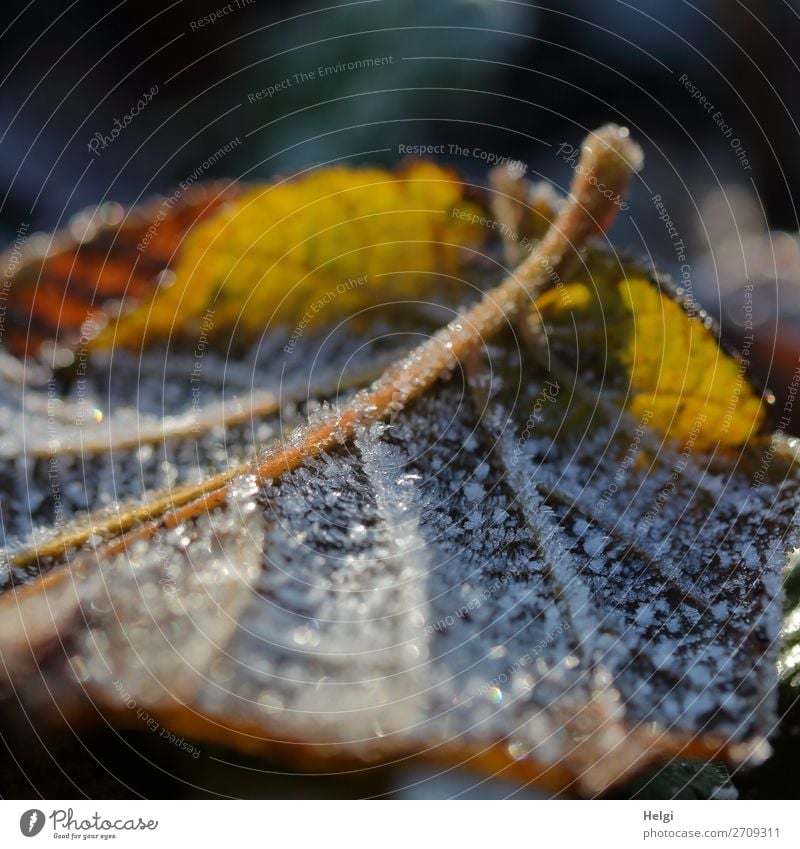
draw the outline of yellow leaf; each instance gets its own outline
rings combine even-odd
[[[275,325],[286,329],[322,321],[328,324],[365,307],[397,298],[430,297],[439,287],[459,285],[447,277],[459,274],[471,256],[468,248],[482,246],[487,232],[473,221],[474,216],[453,216],[453,210],[480,213],[479,207],[466,199],[464,186],[452,171],[427,162],[414,162],[396,171],[373,168],[353,169],[338,167],[320,169],[293,180],[255,186],[191,231],[181,248],[174,270],[174,281],[101,332],[94,345],[138,347],[148,340],[228,332],[215,341],[225,346],[234,327],[237,342],[246,342]]]
[[[593,271],[591,282],[573,282],[560,289],[551,289],[536,301],[556,350],[578,344],[578,351],[567,352],[567,359],[589,361],[590,376],[612,391],[624,395],[627,408],[635,418],[673,442],[686,453],[709,450],[716,446],[740,446],[763,427],[767,404],[749,383],[747,359],[737,359],[723,350],[704,316],[680,303],[655,280],[635,267],[621,268],[617,262],[603,266],[596,261],[589,264]]]

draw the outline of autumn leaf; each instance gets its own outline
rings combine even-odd
[[[791,448],[780,438],[768,455],[760,396],[744,381],[731,438],[722,438],[715,411],[702,438],[686,428],[695,411],[728,407],[724,391],[708,372],[728,377],[734,365],[705,326],[695,326],[648,270],[586,241],[609,226],[615,211],[579,176],[542,240],[523,253],[518,269],[419,346],[410,348],[364,390],[339,392],[333,381],[327,407],[292,407],[309,422],[280,436],[284,404],[265,418],[267,446],[255,423],[179,438],[165,458],[178,474],[157,501],[147,497],[136,516],[104,487],[111,467],[127,497],[164,462],[158,451],[70,457],[59,498],[62,514],[79,479],[109,495],[109,505],[67,536],[57,520],[49,538],[32,529],[33,547],[12,549],[7,572],[20,587],[1,597],[0,639],[6,699],[41,717],[104,717],[135,728],[139,708],[176,733],[282,758],[294,768],[332,770],[417,756],[479,768],[558,790],[593,796],[656,760],[680,755],[740,761],[762,755],[772,722],[781,573],[794,533],[798,480]],[[624,191],[638,154],[624,132],[608,128],[593,137],[584,152],[585,171]],[[221,365],[245,391],[254,374],[279,381],[284,365],[269,357]],[[349,325],[331,363],[346,364],[367,339]],[[525,221],[515,205],[533,206],[527,191],[506,196],[507,220]],[[36,465],[13,471],[34,492],[48,471]],[[678,332],[692,344],[674,360],[666,343]],[[656,345],[641,359],[643,324]],[[215,374],[210,353],[203,379]],[[200,479],[185,480],[192,464]]]
[[[37,356],[44,342],[65,350],[85,345],[109,319],[103,307],[111,302],[137,301],[149,296],[162,273],[171,266],[181,239],[188,230],[238,194],[239,186],[212,183],[175,191],[173,195],[127,210],[120,204],[109,202],[75,216],[66,230],[50,237],[37,233],[26,239],[15,261],[4,263],[7,268],[5,346],[12,354]]]
[[[397,297],[432,296],[466,265],[470,249],[480,249],[487,231],[474,221],[481,218],[479,206],[464,198],[464,186],[453,172],[428,162],[414,162],[395,172],[374,168],[352,169],[336,167],[315,170],[291,180],[253,187],[192,231],[181,248],[173,275],[150,299],[101,332],[95,341],[96,347],[123,346],[137,348],[151,338],[164,339],[174,335],[195,336],[204,328],[219,347],[230,345],[229,333],[235,329],[239,345],[277,325],[285,334],[294,324],[324,308],[328,323],[375,302],[386,303]]]
[[[649,428],[677,442],[691,434],[692,446],[705,451],[715,445],[738,446],[763,430],[769,401],[751,387],[747,362],[722,349],[709,317],[696,308],[683,303],[652,274],[645,274],[633,263],[622,263],[622,267],[603,269],[601,262],[588,262],[593,271],[590,280],[570,283],[561,293],[550,291],[538,300],[536,322],[543,320],[548,327],[548,337],[562,361],[572,364],[577,354],[576,341],[582,350],[591,343],[606,353],[604,359],[588,364],[587,375],[606,384],[609,390],[626,398],[625,406],[637,420],[645,419]]]

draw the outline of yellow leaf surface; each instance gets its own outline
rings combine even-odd
[[[447,277],[459,274],[471,256],[470,248],[482,246],[487,231],[475,223],[471,214],[454,216],[452,211],[481,213],[479,207],[465,198],[464,186],[452,171],[420,160],[395,171],[373,168],[353,169],[337,167],[319,169],[292,180],[255,186],[191,231],[181,247],[172,278],[147,300],[102,331],[95,341],[96,347],[124,346],[134,348],[149,340],[235,329],[237,341],[246,341],[276,325],[285,329],[322,320],[327,324],[366,306],[402,298],[430,296],[438,287],[459,285]]]
[[[565,348],[574,343],[576,329],[579,348],[571,357],[591,358],[596,364],[593,375],[615,391],[626,395],[626,407],[637,420],[645,420],[650,429],[674,442],[686,453],[709,450],[716,446],[740,446],[763,427],[767,405],[749,384],[747,359],[738,359],[721,350],[716,335],[701,315],[679,303],[653,279],[632,268],[621,277],[619,265],[614,274],[610,269],[600,269],[590,282],[573,282],[560,290],[552,289],[539,298],[536,305],[553,337],[554,344]]]

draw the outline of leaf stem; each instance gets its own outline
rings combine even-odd
[[[41,558],[55,558],[86,542],[92,535],[111,536],[124,533],[144,519],[151,521],[128,536],[111,541],[100,554],[109,557],[125,549],[129,541],[150,537],[162,526],[170,527],[226,503],[230,482],[237,476],[252,474],[262,481],[272,480],[302,464],[307,459],[331,449],[351,438],[357,430],[397,413],[475,351],[479,350],[505,326],[510,326],[522,309],[546,288],[560,286],[563,275],[587,239],[608,230],[619,211],[620,198],[624,196],[634,173],[642,166],[642,151],[629,137],[628,129],[609,124],[589,134],[584,140],[568,198],[542,240],[509,277],[489,292],[477,303],[383,373],[368,389],[360,391],[345,405],[334,410],[315,423],[301,426],[258,458],[151,503],[93,524],[91,516],[85,528],[59,537],[39,547],[19,552],[8,558],[12,567],[22,566]]]

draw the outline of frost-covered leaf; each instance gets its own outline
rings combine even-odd
[[[558,289],[552,289],[539,299],[534,316],[537,322],[543,317],[548,326],[548,341],[557,357],[573,367],[590,347],[601,354],[582,365],[583,379],[604,385],[636,419],[646,418],[648,427],[675,443],[692,433],[693,446],[707,450],[715,445],[740,445],[764,428],[767,405],[748,380],[750,361],[720,348],[711,318],[695,304],[686,301],[664,287],[652,273],[646,274],[638,264],[612,256],[587,256],[587,274]]]
[[[118,203],[109,202],[75,215],[68,228],[53,235],[35,234],[25,238],[17,254],[10,252],[3,265],[7,276],[3,345],[15,355],[39,355],[44,344],[65,349],[85,349],[89,339],[107,322],[106,305],[135,302],[149,296],[161,276],[174,262],[184,233],[241,191],[237,185],[210,183],[177,189],[169,196],[127,210]]]
[[[3,458],[15,495],[42,496],[9,530],[12,546],[30,535],[41,552],[43,519],[88,510],[104,500],[112,514],[158,490],[222,475],[273,437],[287,436],[288,421],[309,417],[312,422],[199,500],[106,543],[89,537],[63,557],[58,551],[18,567],[10,551],[7,580],[28,585],[0,597],[1,693],[47,718],[103,716],[136,727],[140,708],[172,731],[282,758],[291,766],[326,771],[419,755],[582,794],[596,794],[658,759],[684,756],[735,761],[761,756],[774,716],[781,577],[800,499],[793,448],[760,435],[761,401],[745,381],[739,396],[750,417],[726,440],[710,427],[698,438],[691,413],[724,406],[724,386],[692,372],[708,363],[725,376],[731,367],[705,327],[691,330],[692,351],[667,362],[669,374],[637,357],[643,346],[685,330],[651,272],[595,247],[570,276],[571,315],[538,300],[545,325],[496,321],[483,347],[461,318],[393,368],[365,395],[329,382],[329,408],[299,393],[281,394],[288,370],[294,388],[312,383],[320,367],[344,375],[411,349],[430,309],[452,319],[447,299],[406,315],[402,333],[377,310],[369,321],[343,322],[333,333],[301,336],[290,354],[273,337],[227,360],[209,352],[202,360],[203,405],[247,393],[254,379],[281,401],[261,419],[174,435],[141,454],[134,445],[89,455],[52,454],[65,484],[54,499],[48,457],[28,458],[11,444]],[[192,411],[191,358],[170,351],[152,376],[146,359],[135,406],[127,388],[139,365],[134,358],[93,359],[90,387],[104,403],[103,421],[115,420],[125,402],[141,416]],[[21,392],[31,420],[47,438],[47,386]],[[580,302],[578,286],[603,293],[598,302],[616,318],[598,325],[590,297]],[[646,413],[666,389],[668,406]]]
[[[649,476],[630,471],[607,503],[603,495],[636,434],[636,423],[591,422],[595,437],[582,439],[592,407],[570,405],[567,386],[546,406],[543,429],[520,446],[527,419],[551,377],[517,355],[513,345],[492,350],[493,377],[460,375],[386,424],[361,432],[353,443],[309,462],[252,495],[246,490],[206,518],[177,527],[100,565],[85,554],[76,582],[56,581],[43,598],[72,624],[57,631],[68,638],[69,656],[51,647],[38,661],[48,687],[65,706],[81,692],[118,721],[136,724],[130,700],[179,733],[207,736],[323,769],[428,750],[440,757],[464,759],[483,751],[492,769],[513,768],[550,786],[579,786],[593,793],[662,753],[675,754],[696,735],[693,751],[710,757],[730,739],[743,745],[726,750],[735,759],[751,749],[773,722],[774,651],[785,518],[765,516],[771,491],[763,487],[746,499],[747,478],[693,459],[650,527],[641,523],[677,462],[678,453],[644,444],[641,458],[653,463]],[[207,621],[206,599],[216,577],[230,585],[223,608]],[[43,697],[38,673],[17,684],[17,694],[35,706]],[[25,623],[38,621],[25,605],[45,604],[41,594],[21,595],[13,607]],[[230,521],[246,510],[246,528]]]
[[[778,663],[778,670],[783,684],[796,694],[800,687],[800,551],[794,551],[789,559],[784,576],[784,589],[785,595],[781,650]]]
[[[614,794],[614,798],[655,799],[673,800],[678,799],[738,799],[738,792],[726,767],[720,763],[676,760],[668,764],[651,768],[627,784],[617,789]]]

